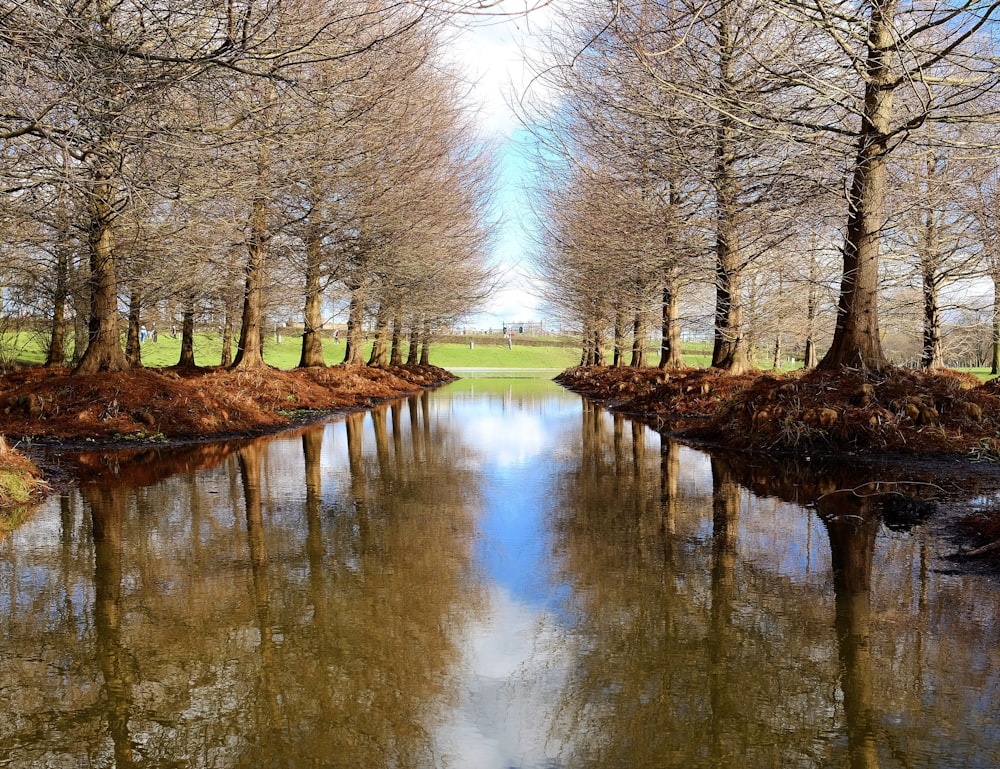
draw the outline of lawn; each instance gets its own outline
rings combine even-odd
[[[434,365],[459,372],[472,369],[544,369],[561,371],[579,364],[580,348],[577,342],[553,337],[542,339],[525,337],[523,344],[515,337],[510,349],[500,335],[476,337],[473,344],[448,341],[432,343],[429,361]],[[47,338],[41,334],[26,332],[7,332],[0,335],[0,363],[16,362],[25,365],[36,365],[44,362]],[[267,363],[280,369],[292,369],[298,364],[301,350],[301,337],[293,334],[281,336],[280,343],[271,333],[265,341],[264,358]],[[161,333],[156,343],[148,340],[142,346],[142,360],[145,366],[162,367],[174,365],[180,357],[180,338]],[[221,358],[221,336],[209,334],[195,334],[195,360],[200,365],[217,365]],[[686,346],[684,358],[688,365],[697,368],[708,368],[711,362],[711,347],[703,344]],[[326,338],[324,342],[325,359],[330,366],[342,362],[345,343]],[[969,371],[985,382],[993,378],[988,368],[960,369]],[[647,359],[655,365],[659,354],[657,348],[650,348]],[[364,357],[369,355],[371,344],[366,342]],[[759,361],[762,368],[769,368],[769,362]],[[797,361],[793,368],[801,368],[801,362]]]
[[[485,340],[479,339],[471,346],[467,343],[432,343],[430,350],[430,363],[448,369],[545,369],[562,370],[579,363],[579,347],[563,346],[558,343],[528,346],[514,342],[509,349],[501,336]],[[46,339],[42,335],[26,333],[0,335],[0,348],[3,362],[17,362],[28,366],[43,363]],[[294,368],[298,363],[301,351],[301,336],[284,334],[278,342],[272,333],[265,341],[264,356],[266,363],[281,369]],[[142,363],[150,368],[175,365],[180,356],[180,339],[160,332],[156,343],[148,339],[142,346]],[[221,336],[196,333],[194,343],[196,364],[208,366],[219,364],[221,357]],[[330,366],[342,362],[345,348],[343,341],[335,343],[330,339],[324,339],[325,359]],[[364,358],[368,356],[372,345],[368,341],[364,349]]]

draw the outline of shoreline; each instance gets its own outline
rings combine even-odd
[[[61,454],[101,451],[157,449],[252,439],[305,425],[439,387],[457,378],[452,372],[433,366],[404,366],[383,368],[333,366],[286,370],[268,368],[243,371],[217,368],[138,369],[125,372],[74,376],[66,369],[25,368],[0,377],[0,434],[5,440],[0,449],[0,509],[21,507],[44,499],[61,475],[53,458]]]
[[[578,367],[560,371],[553,381],[600,406],[645,424],[658,432],[713,454],[735,452],[755,464],[802,466],[817,470],[823,465],[846,463],[907,470],[923,477],[948,479],[950,489],[980,485],[1000,494],[1000,389],[956,372],[916,372],[901,369],[884,372],[811,372],[781,375],[756,371],[737,376],[704,369],[669,371],[653,369]],[[310,369],[140,369],[121,373],[71,376],[67,370],[23,369],[0,378],[0,434],[7,438],[0,450],[0,511],[30,505],[73,482],[75,475],[59,462],[60,455],[130,450],[145,459],[185,447],[250,440],[290,430],[430,390],[457,379],[457,373],[432,366],[378,368],[333,366]],[[1000,514],[980,515],[971,529],[955,504],[945,526],[962,533],[969,550],[990,549],[991,560],[1000,565]],[[14,480],[8,491],[3,478]]]

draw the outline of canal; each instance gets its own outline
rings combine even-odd
[[[702,767],[963,767],[1000,767],[1000,592],[991,578],[957,573],[928,527],[886,518],[886,511],[922,510],[928,482],[813,462],[713,455],[665,440],[649,429],[596,408],[543,378],[471,376],[427,394],[261,440],[66,457],[81,480],[74,490],[51,499],[0,542],[0,767],[300,767],[508,769]]]

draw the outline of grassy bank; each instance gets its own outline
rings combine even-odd
[[[514,337],[510,348],[500,334],[472,336],[447,336],[431,345],[430,364],[451,370],[476,369],[546,369],[561,371],[576,366],[580,360],[580,347],[576,341],[567,337]],[[0,362],[37,365],[44,363],[46,338],[41,334],[21,332],[0,334]],[[264,346],[264,358],[269,365],[285,370],[297,367],[301,350],[301,337],[295,334],[283,334],[279,340],[269,333]],[[180,356],[180,339],[161,333],[156,342],[148,341],[142,345],[142,360],[145,366],[156,368],[174,366]],[[221,338],[216,334],[195,334],[195,361],[202,366],[217,366],[221,359]],[[693,368],[708,368],[711,363],[711,345],[693,343],[684,347],[684,363]],[[342,363],[345,347],[343,341],[335,343],[332,338],[324,338],[325,361],[330,365]],[[983,382],[993,378],[988,368],[960,369],[973,374]],[[659,356],[658,348],[650,347],[646,357],[654,366]],[[757,363],[761,370],[770,370],[770,361],[761,360]],[[367,359],[372,345],[367,341],[362,355]],[[797,361],[792,367],[784,370],[801,368]]]
[[[516,337],[509,348],[500,335],[469,338],[470,342],[442,342],[431,344],[430,360],[433,365],[448,369],[479,368],[546,369],[563,370],[579,362],[579,348],[554,338],[525,339],[522,345]],[[5,335],[2,343],[4,359],[26,365],[37,365],[44,362],[44,339],[39,335]],[[265,341],[264,358],[269,365],[285,370],[293,368],[298,364],[301,351],[301,337],[294,335],[282,335],[279,342],[272,333]],[[180,338],[160,333],[156,343],[146,340],[141,349],[143,364],[150,367],[165,367],[175,365],[180,356]],[[218,335],[196,334],[194,340],[195,360],[200,366],[217,366],[221,359],[221,339]],[[324,358],[329,365],[339,364],[343,360],[345,344],[324,338]],[[371,341],[365,343],[363,354],[366,359],[371,349]]]

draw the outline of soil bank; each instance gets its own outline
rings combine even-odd
[[[214,441],[263,435],[335,413],[369,407],[380,402],[411,395],[456,379],[450,372],[433,366],[355,367],[334,366],[286,370],[268,368],[241,370],[218,368],[142,368],[124,372],[71,375],[67,368],[23,368],[0,377],[0,433],[7,441],[0,448],[0,504],[20,504],[45,494],[46,484],[42,471],[24,456],[35,446],[71,450]]]

